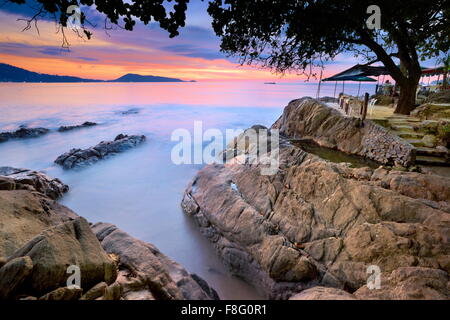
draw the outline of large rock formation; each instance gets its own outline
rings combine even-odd
[[[362,124],[360,119],[344,116],[340,112],[321,103],[316,100],[308,98],[304,98],[290,102],[279,119],[273,124],[272,128],[279,129],[281,134],[293,138],[310,139],[322,146],[342,151],[351,154],[360,155],[384,164],[392,164],[397,163],[404,166],[410,166],[415,160],[415,150],[412,145],[395,135],[390,134],[386,129],[366,119]]]
[[[56,159],[54,162],[64,167],[62,168],[69,169],[92,164],[102,159],[115,154],[123,152],[136,146],[144,142],[145,138],[144,134],[140,136],[136,135],[131,136],[120,134],[112,141],[103,141],[93,147],[86,149],[73,149],[63,154]]]
[[[44,194],[47,188],[34,187],[26,188],[6,188],[0,191],[0,299],[74,300],[79,299],[88,300],[99,299],[103,300],[136,299],[218,299],[216,292],[203,280],[197,276],[190,274],[178,264],[168,258],[152,245],[135,239],[112,225],[103,223],[97,224],[93,227],[84,219]],[[22,176],[15,169],[9,168],[2,171],[13,186],[22,185]],[[67,269],[71,266],[79,267],[81,279],[80,287],[69,286],[68,279],[72,273]],[[52,179],[45,175],[45,180],[51,184]],[[33,177],[42,178],[39,173],[33,173]],[[18,170],[22,173],[30,171]]]
[[[100,282],[113,283],[117,276],[116,268],[113,262],[110,258],[104,251],[91,230],[89,225],[84,218],[80,217],[47,229],[29,241],[22,247],[13,253],[8,259],[11,260],[20,257],[30,257],[33,263],[33,269],[29,277],[25,280],[24,285],[23,292],[31,295],[41,295],[66,285],[68,277],[67,268],[71,265],[79,267],[82,276],[81,287],[84,289],[88,289]]]
[[[218,294],[197,276],[189,274],[186,270],[177,263],[167,257],[163,254],[153,245],[139,240],[132,237],[115,226],[107,223],[97,223],[92,228],[107,253],[116,255],[120,257],[119,268],[119,275],[117,282],[122,286],[124,299],[182,299],[195,300],[218,299]],[[204,283],[206,286],[202,287]]]
[[[38,137],[42,135],[49,133],[49,129],[43,128],[21,128],[13,132],[1,132],[0,135],[0,143],[8,141],[10,139],[16,139],[31,138]]]
[[[401,285],[394,272],[402,273],[401,268],[428,268],[437,274],[436,296],[449,296],[447,284],[450,267],[450,246],[448,237],[450,230],[450,178],[413,172],[403,172],[381,167],[375,170],[367,167],[355,169],[344,163],[334,163],[326,161],[306,152],[282,139],[279,150],[280,170],[273,176],[261,175],[261,164],[244,164],[233,159],[224,165],[216,164],[208,165],[198,173],[186,190],[182,203],[183,210],[195,219],[203,234],[212,242],[230,270],[245,279],[271,298],[284,299],[305,289],[316,286],[331,287],[353,293],[366,285],[368,277],[367,268],[372,265],[379,266],[383,275],[394,274],[393,279],[383,295],[356,294],[356,298],[391,296],[397,298],[408,298],[412,296],[391,293]],[[225,153],[232,153],[242,156],[235,148],[235,140]],[[424,291],[425,281],[416,283],[416,291]],[[294,112],[289,114],[301,123],[305,120]],[[423,294],[421,298],[433,298],[432,294]],[[295,123],[288,118],[282,123]],[[242,134],[237,140],[245,138]],[[247,150],[254,147],[246,145]]]
[[[52,199],[56,199],[60,197],[69,190],[69,187],[56,178],[52,178],[41,172],[23,169],[8,167],[0,167],[0,190],[21,190],[21,189],[40,192],[44,194]]]

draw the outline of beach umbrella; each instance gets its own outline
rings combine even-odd
[[[342,81],[343,85],[343,92],[344,94],[345,86],[345,81],[359,81],[358,94],[359,96],[361,82],[376,82],[378,81],[374,79],[366,76],[356,76],[336,75],[331,77],[323,79],[322,81],[335,81],[337,85],[337,81]],[[335,91],[336,93],[336,88]]]

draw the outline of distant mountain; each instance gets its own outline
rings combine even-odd
[[[134,74],[130,73],[123,76],[117,79],[109,81],[110,82],[186,82],[182,80],[175,78],[161,77],[157,76],[145,75]]]
[[[86,79],[77,77],[52,75],[33,72],[7,64],[0,63],[0,82],[31,82],[58,83],[71,82],[69,83],[78,82],[186,82],[180,79],[147,75],[127,74],[117,79],[104,81],[105,80]]]
[[[99,82],[102,80],[83,79],[83,78],[68,76],[63,76],[44,74],[33,72],[20,68],[11,65],[0,63],[0,82],[48,82],[52,83],[59,82]]]

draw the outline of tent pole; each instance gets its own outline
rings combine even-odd
[[[378,74],[377,79],[377,83],[376,87],[375,94],[378,94],[379,82],[380,77]]]
[[[345,89],[344,81],[341,83],[343,84],[342,88],[342,92],[344,95],[344,87]]]
[[[336,80],[334,89],[334,93],[333,97],[335,98],[336,94],[337,82]]]

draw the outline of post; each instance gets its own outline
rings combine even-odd
[[[322,79],[322,75],[323,69],[321,69],[320,80],[319,78],[318,88],[316,96],[316,99],[319,99],[321,86]]]
[[[364,121],[366,118],[368,108],[369,98],[369,93],[366,92],[364,97],[364,101],[362,117],[362,121]]]
[[[334,97],[335,99],[336,95],[337,82],[337,80],[335,83],[334,92],[333,98]]]

